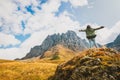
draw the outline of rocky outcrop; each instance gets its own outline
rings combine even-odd
[[[115,40],[113,40],[115,41],[108,44],[107,43],[107,47],[116,49],[116,50],[120,51],[120,33]]]
[[[120,54],[118,54],[118,52],[112,49],[105,48],[101,48],[99,49],[90,49],[83,52],[79,55],[77,56],[65,63],[63,63],[58,66],[54,76],[48,79],[51,80],[120,80]]]
[[[45,52],[51,48],[55,46],[60,44],[61,45],[65,46],[65,47],[70,49],[74,51],[81,51],[85,49],[87,49],[88,45],[88,43],[84,40],[83,40],[79,37],[78,37],[74,31],[69,31],[65,33],[62,33],[61,36],[58,32],[58,34],[48,35],[47,37],[40,46],[36,46],[32,48],[28,54],[24,57],[21,59],[26,59],[39,56],[42,56],[44,53]]]

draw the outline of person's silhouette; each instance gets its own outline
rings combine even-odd
[[[79,30],[79,32],[86,32],[86,38],[87,38],[89,42],[90,48],[92,47],[92,42],[96,48],[98,47],[95,41],[95,37],[96,37],[95,31],[101,29],[105,27],[103,26],[102,26],[98,28],[91,28],[91,26],[89,25],[86,26],[88,27],[84,30]]]

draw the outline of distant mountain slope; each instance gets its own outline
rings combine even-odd
[[[60,64],[57,68],[54,76],[49,78],[49,80],[120,80],[120,54],[114,50],[113,49],[105,48],[98,48],[96,49],[89,49],[85,51],[81,52],[82,53],[77,56],[76,56],[67,62],[65,63]]]
[[[107,47],[116,49],[116,50],[120,51],[120,33],[115,40],[113,40],[115,41],[108,44],[107,43]]]
[[[60,59],[63,60],[67,60],[73,58],[75,56],[76,52],[74,52],[74,51],[67,48],[61,45],[57,45],[53,47],[45,52],[41,57],[42,58],[49,58],[51,60],[56,60]]]
[[[45,52],[49,49],[59,44],[64,46],[65,47],[70,49],[74,51],[81,51],[87,48],[88,47],[88,43],[84,40],[83,40],[79,37],[78,37],[74,31],[69,31],[65,33],[60,34],[62,35],[58,34],[48,35],[47,37],[40,46],[36,46],[32,48],[28,54],[24,57],[21,59],[26,59],[39,56],[44,54],[44,52]]]

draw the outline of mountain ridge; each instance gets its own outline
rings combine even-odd
[[[53,47],[57,45],[63,45],[63,46],[76,52],[77,51],[82,51],[88,48],[89,44],[87,43],[85,39],[82,39],[79,37],[77,35],[74,31],[70,31],[70,30],[65,33],[60,34],[58,33],[59,34],[48,35],[42,43],[41,45],[33,46],[35,47],[31,48],[30,52],[26,54],[26,56],[20,59],[26,59],[41,56],[39,57],[43,56],[46,51]],[[119,34],[116,39],[112,42],[105,45],[106,46],[109,48],[113,48],[119,51],[120,51],[120,34]]]
[[[32,47],[29,53],[28,52],[26,56],[21,59],[26,59],[39,56],[42,56],[44,53],[45,52],[51,48],[57,45],[59,45],[59,44],[64,46],[65,47],[70,49],[74,51],[82,51],[88,48],[88,43],[84,40],[83,40],[79,37],[77,35],[74,31],[70,31],[70,30],[65,33],[62,33],[61,36],[58,32],[58,34],[48,35],[44,41],[43,41],[41,45],[33,47],[33,49]]]

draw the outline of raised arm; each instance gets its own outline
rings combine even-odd
[[[96,28],[93,30],[98,30],[104,28],[104,26],[100,26],[102,27]]]

